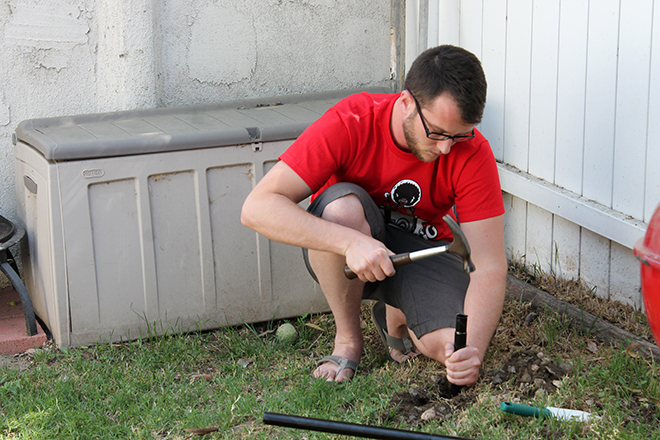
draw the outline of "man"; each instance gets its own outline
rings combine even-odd
[[[463,49],[449,45],[428,49],[415,60],[405,81],[405,90],[397,94],[356,94],[341,101],[307,129],[280,158],[278,162],[249,195],[242,209],[242,223],[272,240],[302,247],[309,271],[319,283],[337,323],[333,355],[322,359],[313,376],[338,383],[354,377],[364,348],[359,317],[362,298],[378,300],[371,313],[394,361],[401,362],[420,353],[446,365],[448,380],[457,385],[473,385],[478,379],[479,369],[502,312],[507,268],[503,240],[503,205],[495,161],[487,140],[473,127],[481,121],[486,97],[486,81],[478,58]],[[441,217],[453,210],[470,245],[476,271],[465,275],[460,258],[448,253],[394,269],[389,255],[443,244],[439,240],[452,241],[451,232]],[[453,351],[455,315],[462,312],[468,315],[467,347]],[[310,195],[314,195],[307,213],[296,204]],[[349,281],[343,270],[347,264],[359,277]]]

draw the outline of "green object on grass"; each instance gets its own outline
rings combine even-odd
[[[501,410],[508,413],[523,416],[543,418],[552,417],[562,420],[568,420],[587,421],[592,418],[591,414],[581,411],[550,407],[542,408],[509,402],[502,402],[500,406]]]

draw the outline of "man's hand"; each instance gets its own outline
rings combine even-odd
[[[346,263],[351,270],[364,282],[383,281],[386,277],[394,275],[395,271],[394,267],[389,257],[393,252],[389,251],[381,242],[365,235],[363,239],[352,242],[345,251]]]
[[[456,385],[465,386],[474,385],[478,380],[481,363],[479,355],[479,351],[476,347],[468,346],[455,352],[453,343],[448,343],[445,348],[445,352],[447,375],[448,381]]]

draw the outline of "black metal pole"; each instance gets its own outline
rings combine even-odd
[[[462,438],[410,431],[350,423],[333,421],[320,419],[266,412],[263,417],[264,424],[330,433],[364,438],[392,440],[470,440]]]
[[[463,348],[465,348],[466,344],[467,318],[467,315],[463,314],[456,314],[456,324],[455,333],[454,350],[457,351]],[[452,384],[450,388],[452,395],[458,395],[462,389],[462,386]]]

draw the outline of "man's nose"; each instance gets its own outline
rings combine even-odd
[[[441,141],[437,141],[436,144],[437,149],[443,154],[448,154],[450,151],[454,143],[454,141],[450,139],[446,139],[448,140]]]

